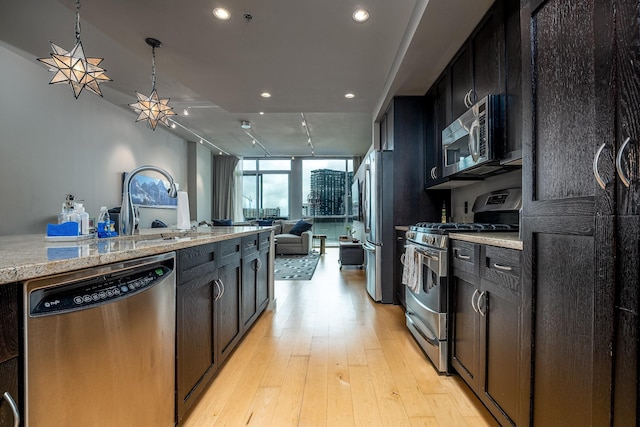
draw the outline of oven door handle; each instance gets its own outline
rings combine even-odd
[[[418,327],[411,317],[416,315],[410,311],[406,311],[407,319],[412,325],[415,331],[417,331],[421,336],[424,339],[430,344],[436,347],[439,346],[439,341],[435,334],[424,324],[426,330],[433,335],[433,338],[427,336],[420,327]]]
[[[439,261],[440,258],[438,256],[430,254],[430,253],[420,249],[417,248],[415,249],[418,254],[428,259],[435,261]]]

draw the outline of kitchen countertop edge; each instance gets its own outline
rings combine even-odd
[[[459,240],[499,247],[523,251],[523,243],[520,239],[518,233],[504,232],[487,232],[477,233],[479,232],[467,233],[456,232],[449,234],[449,238],[453,240]]]
[[[232,227],[213,227],[205,229],[199,228],[195,231],[184,231],[151,229],[155,231],[142,234],[105,239],[92,238],[84,240],[68,242],[48,242],[43,234],[0,236],[0,285],[23,281],[107,264],[169,252],[181,249],[230,239],[272,230],[273,226],[234,226]]]

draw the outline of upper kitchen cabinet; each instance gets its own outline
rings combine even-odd
[[[425,188],[453,188],[478,181],[481,177],[467,177],[443,178],[442,173],[443,154],[442,145],[442,131],[477,102],[488,95],[504,95],[503,132],[499,137],[500,144],[494,147],[499,163],[505,167],[495,168],[493,173],[503,172],[513,166],[520,167],[522,155],[522,110],[521,89],[522,75],[520,21],[520,11],[518,2],[498,0],[483,18],[468,40],[461,48],[425,97],[426,107],[426,139],[427,151]]]
[[[425,171],[426,173],[425,188],[430,188],[448,181],[443,175],[442,132],[451,121],[450,94],[450,81],[449,74],[445,72],[427,94],[425,97],[425,132],[426,158]]]
[[[505,36],[503,3],[499,0],[485,16],[468,41],[460,50],[451,64],[451,94],[452,114],[454,119],[460,116],[479,100],[490,94],[504,94],[506,86],[505,68]]]
[[[639,139],[640,135],[640,35],[638,2],[589,0],[522,0],[521,9],[523,132],[523,281],[533,308],[531,315],[532,373],[532,421],[534,425],[636,425],[638,414],[638,315],[640,207]]]
[[[470,45],[466,44],[462,48],[452,62],[450,66],[451,82],[450,86],[451,94],[451,98],[452,118],[457,118],[470,108],[473,100],[477,99],[474,94],[473,67],[472,49]],[[470,100],[473,97],[471,102]]]

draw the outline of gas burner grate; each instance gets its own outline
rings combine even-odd
[[[436,230],[440,232],[453,231],[518,231],[518,225],[502,224],[480,223],[437,223],[421,222],[409,228],[414,231],[429,232],[435,232]]]

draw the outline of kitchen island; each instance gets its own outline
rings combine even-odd
[[[171,318],[175,325],[176,370],[175,375],[175,420],[178,424],[248,331],[257,318],[273,300],[273,227],[204,227],[187,231],[164,229],[141,230],[138,234],[106,239],[89,238],[71,241],[57,241],[41,235],[0,236],[0,361],[0,396],[6,391],[16,402],[15,408],[8,404],[9,399],[0,400],[0,426],[8,425],[16,418],[12,413],[15,409],[24,415],[26,405],[24,391],[24,352],[28,343],[21,338],[27,317],[23,306],[26,302],[25,286],[31,279],[44,278],[147,257],[160,254],[175,253],[176,291],[174,314]]]

